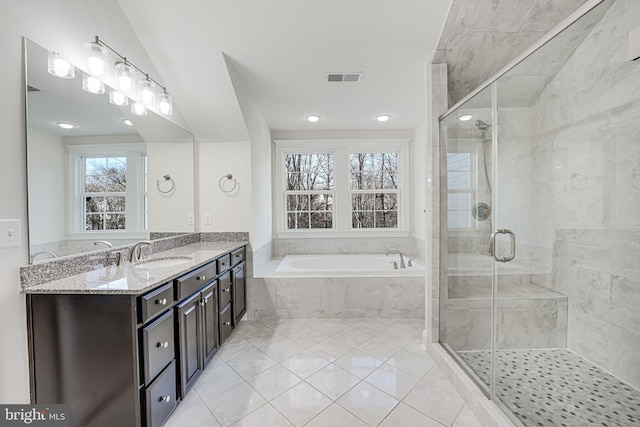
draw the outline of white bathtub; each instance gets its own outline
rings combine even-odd
[[[413,260],[412,267],[400,268],[399,254],[386,255],[382,254],[322,254],[320,255],[287,255],[280,263],[274,271],[271,277],[399,277],[423,277],[425,273],[423,265]],[[394,260],[398,265],[398,269],[392,268]],[[410,259],[405,256],[405,263]]]

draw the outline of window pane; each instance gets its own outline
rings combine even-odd
[[[448,188],[455,190],[469,190],[471,187],[470,172],[454,172],[448,171]]]
[[[397,211],[385,211],[381,212],[377,211],[375,213],[375,228],[397,228]]]
[[[314,194],[310,196],[311,202],[310,207],[312,211],[325,210],[332,210],[332,197],[327,194]]]
[[[375,210],[393,210],[397,209],[397,194],[393,193],[394,194],[384,194],[378,193],[380,194],[375,194]]]
[[[333,189],[333,154],[287,154],[285,157],[286,179],[286,186],[287,190],[322,190]]]
[[[287,229],[309,229],[309,214],[305,212],[306,213],[291,213],[287,214]]]
[[[126,158],[122,157],[112,158],[103,157],[105,158],[85,158],[85,175],[84,180],[86,192],[122,192],[126,191]]]
[[[125,214],[114,214],[108,213],[110,214],[105,214],[105,229],[125,229]]]
[[[352,214],[352,228],[374,228],[374,212],[368,211],[370,212],[354,211]]]
[[[111,212],[124,212],[125,210],[125,197],[106,197],[106,211]]]
[[[102,206],[104,202],[104,198],[96,197],[86,197],[85,200],[85,211],[86,213],[95,212],[103,212],[104,210]]]
[[[470,193],[448,193],[448,210],[471,210],[471,197]]]
[[[309,195],[287,195],[287,211],[309,211]]]
[[[85,218],[85,230],[100,230],[104,229],[103,216],[103,214],[88,214]]]
[[[471,224],[470,220],[471,216],[469,211],[453,211],[449,210],[448,215],[448,228],[470,228]]]
[[[350,153],[350,188],[363,190],[366,189],[397,189],[397,181],[398,165],[397,163],[398,153]]]
[[[332,228],[332,214],[323,212],[312,212],[310,216],[311,219],[310,228],[315,229]]]

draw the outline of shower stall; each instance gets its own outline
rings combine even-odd
[[[440,236],[439,341],[482,390],[504,410],[517,426],[640,426],[640,192],[640,60],[631,60],[629,47],[640,40],[628,34],[640,25],[640,3],[636,0],[591,0],[538,44],[538,48],[485,84],[440,117],[441,203]]]

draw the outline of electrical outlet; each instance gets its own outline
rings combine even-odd
[[[628,37],[629,42],[628,51],[629,51],[628,58],[631,61],[635,60],[640,58],[640,27],[639,27],[629,32],[629,39]]]
[[[21,224],[19,219],[13,219],[9,220],[0,220],[0,248],[18,247],[22,245],[21,232]]]
[[[187,225],[194,225],[195,222],[194,215],[193,213],[188,213],[187,216]]]
[[[212,223],[212,214],[210,213],[204,213],[203,216],[203,221],[204,225],[211,225]]]

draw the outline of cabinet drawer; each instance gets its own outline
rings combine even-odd
[[[138,299],[139,317],[139,323],[145,323],[158,314],[171,307],[172,307],[174,300],[173,287],[171,283],[169,283],[147,294],[142,296]]]
[[[174,332],[173,311],[170,311],[149,325],[142,329],[142,359],[144,380],[144,384],[149,384],[157,374],[161,372],[174,358],[175,345],[174,344]]]
[[[230,254],[227,254],[217,259],[217,263],[218,271],[219,274],[229,269],[231,265],[231,258]]]
[[[233,330],[233,325],[231,304],[229,304],[220,312],[219,316],[220,338],[220,344],[222,344],[229,336]]]
[[[245,247],[234,250],[231,254],[231,265],[234,266],[240,263],[245,260]]]
[[[214,279],[217,273],[216,264],[215,262],[211,262],[175,280],[176,284],[176,299],[179,301],[197,291],[208,282]]]
[[[166,420],[176,407],[176,369],[174,360],[167,368],[145,391],[146,427],[160,427]]]
[[[220,277],[218,286],[219,292],[219,299],[218,297],[219,305],[219,309],[221,310],[231,301],[232,291],[231,276],[229,272]]]

